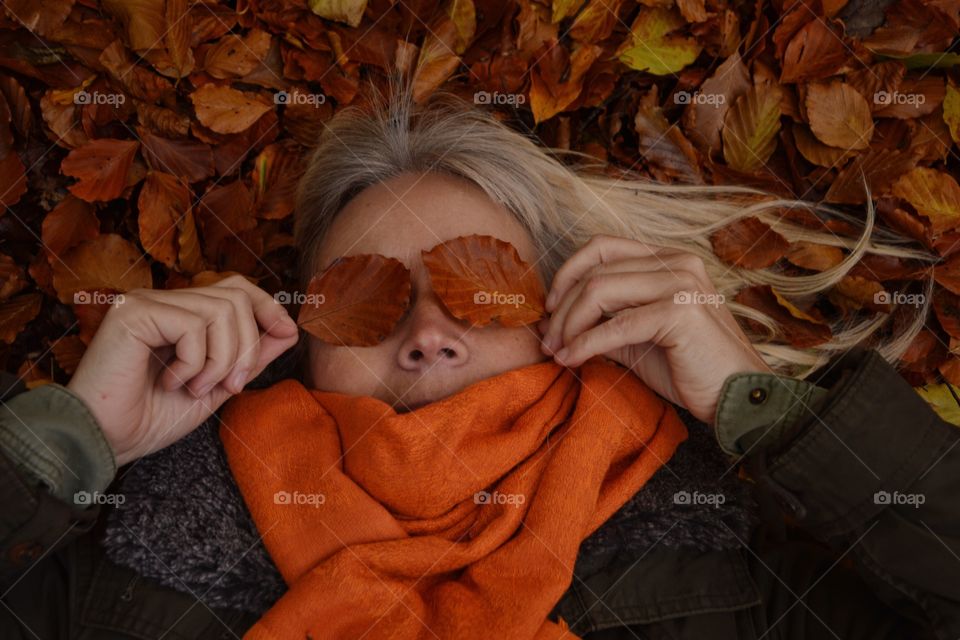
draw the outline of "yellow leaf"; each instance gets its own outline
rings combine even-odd
[[[818,324],[825,325],[825,322],[812,316],[796,306],[784,297],[777,291],[771,287],[771,290],[779,304],[789,312],[793,317],[813,323]]]
[[[694,61],[701,51],[701,46],[695,39],[677,35],[667,35],[686,24],[680,15],[672,9],[643,7],[639,12],[631,27],[630,34],[627,39],[617,50],[616,54],[623,63],[633,69],[660,75],[675,73]]]
[[[951,137],[955,143],[960,144],[960,91],[948,77],[948,83],[946,89],[946,93],[942,104],[943,116],[943,120],[948,126]]]
[[[941,384],[937,385],[928,385],[915,388],[918,393],[943,419],[952,424],[960,426],[960,405],[950,392],[946,384]]]
[[[576,14],[585,1],[583,0],[554,0],[552,3],[552,13],[551,22],[556,23],[568,16]]]
[[[917,167],[899,178],[892,188],[892,194],[909,202],[919,213],[930,220],[934,235],[939,235],[960,225],[960,185],[947,173],[924,167]]]
[[[357,27],[361,21],[367,4],[366,0],[309,0],[308,4],[311,10],[317,15],[324,18],[345,23],[352,27]]]
[[[757,170],[767,162],[776,147],[776,137],[780,127],[780,101],[781,91],[779,86],[765,83],[752,87],[733,104],[726,116],[722,133],[724,158],[728,165],[739,171],[751,173]]]
[[[472,0],[453,0],[449,8],[448,13],[456,28],[457,35],[454,48],[457,54],[462,54],[473,39],[476,31],[476,22],[475,7]]]

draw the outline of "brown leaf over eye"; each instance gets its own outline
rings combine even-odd
[[[326,342],[339,346],[371,346],[380,343],[391,331],[408,306],[411,285],[409,271],[400,260],[376,254],[366,254],[338,258],[321,274],[313,277],[308,286],[307,295],[300,308],[297,324],[314,336]]]
[[[515,247],[495,237],[475,234],[451,239],[421,253],[424,264],[430,273],[433,289],[452,315],[476,326],[483,326],[497,319],[503,326],[518,327],[538,321],[544,313],[544,291],[535,269],[522,261]]]

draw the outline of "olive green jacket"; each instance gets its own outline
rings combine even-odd
[[[703,551],[654,545],[639,558],[575,576],[550,617],[566,621],[575,633],[590,640],[621,638],[741,640],[960,638],[960,434],[960,429],[942,420],[874,350],[853,349],[802,381],[769,374],[735,374],[725,381],[716,415],[717,445],[751,477],[765,520],[738,549]],[[202,594],[163,586],[111,562],[97,541],[108,505],[94,504],[83,497],[106,490],[116,474],[114,459],[93,416],[74,394],[54,383],[27,391],[6,373],[0,383],[0,638],[82,639],[239,638],[258,618],[252,613],[206,606]]]

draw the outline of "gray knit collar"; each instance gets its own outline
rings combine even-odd
[[[124,495],[123,504],[108,513],[102,543],[109,559],[161,584],[188,593],[201,594],[207,606],[237,609],[261,615],[287,590],[282,577],[270,559],[228,467],[218,433],[219,417],[215,414],[180,442],[122,468],[110,490]],[[709,427],[678,406],[677,411],[688,427],[689,437],[633,498],[581,544],[574,575],[585,578],[615,559],[632,563],[655,545],[704,550],[737,548],[756,522],[755,504],[748,486],[736,478]],[[684,504],[684,497],[698,494],[723,495],[723,504]]]

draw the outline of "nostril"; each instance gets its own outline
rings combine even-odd
[[[443,348],[442,347],[441,352],[445,357],[452,358],[456,356],[456,354],[452,349],[448,348]]]
[[[415,349],[411,351],[410,356],[412,360],[416,361],[420,360],[423,356],[423,354],[419,349]]]

